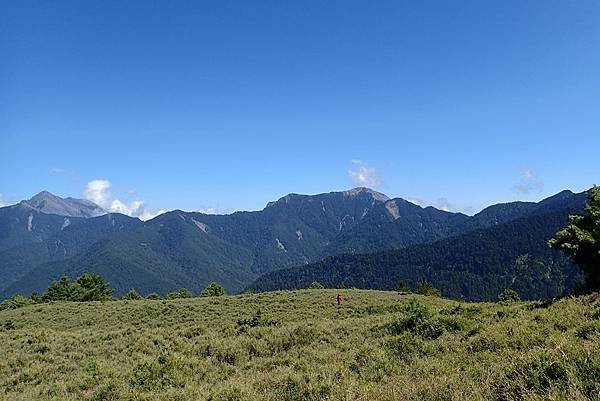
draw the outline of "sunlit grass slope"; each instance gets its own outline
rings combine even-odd
[[[162,301],[127,301],[44,304],[0,312],[0,400],[395,400],[592,400],[600,397],[600,299],[594,296],[561,300],[554,303],[468,304],[443,299],[376,291],[343,290],[344,302],[339,308],[335,303],[336,290],[307,290],[227,297]]]

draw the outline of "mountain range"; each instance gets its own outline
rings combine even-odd
[[[546,246],[547,239],[568,221],[568,215],[583,212],[586,193],[561,192],[540,202],[513,202],[491,206],[472,216],[419,206],[400,198],[390,199],[385,195],[367,188],[356,188],[351,190],[314,195],[290,194],[268,204],[263,210],[222,215],[213,215],[175,210],[146,221],[106,211],[89,201],[55,196],[45,191],[16,205],[0,208],[0,298],[41,291],[53,280],[63,275],[74,277],[86,271],[102,274],[120,294],[133,288],[142,293],[154,292],[163,293],[182,287],[198,292],[212,281],[218,281],[230,292],[304,287],[312,280],[319,280],[331,286],[353,286],[367,288],[391,288],[400,279],[413,283],[426,278],[441,287],[447,295],[469,299],[491,299],[499,288],[515,286],[524,298],[541,298],[555,296],[571,288],[578,272],[571,262]]]

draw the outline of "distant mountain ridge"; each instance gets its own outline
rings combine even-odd
[[[47,191],[42,191],[30,199],[20,202],[21,206],[29,207],[34,210],[47,214],[53,214],[62,216],[87,218],[100,216],[108,213],[99,206],[89,200],[70,198],[62,198],[52,194]]]
[[[585,202],[585,195],[564,191],[539,203],[517,202],[491,206],[474,216],[448,212],[431,207],[423,208],[400,198],[391,199],[385,195],[367,188],[356,188],[351,190],[313,195],[290,194],[270,203],[262,211],[238,212],[227,215],[213,215],[175,210],[145,222],[118,214],[93,217],[99,208],[69,199],[63,199],[44,192],[28,201],[10,207],[0,208],[0,298],[15,294],[41,290],[52,280],[64,274],[72,277],[85,271],[94,271],[104,275],[120,293],[134,288],[142,292],[166,292],[183,285],[196,293],[211,281],[219,281],[231,292],[240,291],[262,275],[283,269],[315,263],[333,255],[346,254],[360,254],[401,249],[439,241],[473,231],[490,228],[532,215],[556,211],[566,219],[571,210],[581,210]],[[78,214],[83,217],[61,216],[47,212]]]

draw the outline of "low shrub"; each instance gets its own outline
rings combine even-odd
[[[34,304],[34,302],[31,298],[25,297],[19,295],[15,295],[9,299],[5,300],[0,303],[0,310],[11,309],[15,309],[26,306]]]
[[[404,309],[404,313],[406,316],[387,325],[387,330],[392,334],[396,335],[401,334],[407,331],[427,339],[435,339],[441,336],[444,332],[444,327],[438,320],[433,318],[433,313],[429,307],[415,300],[411,300]]]
[[[133,376],[131,382],[134,387],[138,387],[149,391],[163,389],[169,387],[177,387],[181,385],[176,374],[182,374],[182,367],[172,355],[161,355],[156,360],[138,363],[133,372]]]
[[[424,354],[422,342],[418,340],[418,338],[411,334],[405,333],[387,340],[384,345],[391,355],[395,358],[406,362],[419,355],[423,355]]]

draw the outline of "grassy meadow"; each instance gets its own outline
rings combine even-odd
[[[529,302],[468,304],[440,298],[380,291],[342,290],[344,301],[338,308],[335,301],[336,290],[306,290],[208,298],[39,304],[0,312],[0,400],[278,400],[600,400],[600,298],[596,295],[565,299],[550,303]]]

